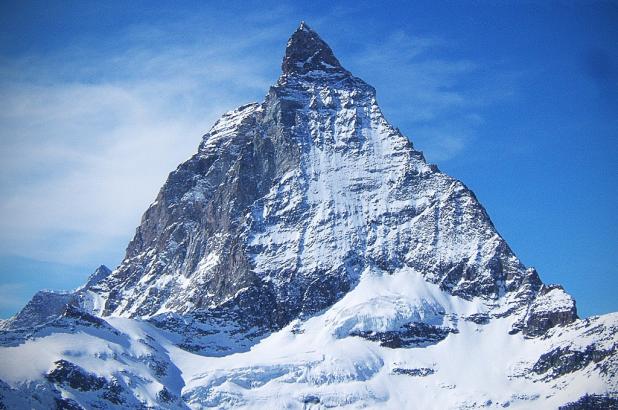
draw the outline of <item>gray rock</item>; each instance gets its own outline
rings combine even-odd
[[[55,362],[55,368],[47,373],[46,377],[50,382],[66,385],[74,389],[85,391],[99,390],[106,386],[107,382],[104,378],[91,374],[85,371],[78,366],[65,360],[60,360]]]
[[[93,286],[101,281],[111,274],[112,271],[106,266],[104,265],[100,265],[91,275],[84,286],[84,288],[89,288]]]
[[[564,290],[560,285],[543,285],[534,300],[531,304],[521,327],[524,335],[528,337],[535,337],[544,335],[548,330],[557,326],[563,326],[574,322],[578,317],[575,302]]]
[[[391,373],[395,374],[412,376],[417,377],[425,377],[434,374],[436,370],[429,368],[401,368],[397,367],[392,369]]]
[[[400,330],[381,332],[352,332],[350,335],[364,338],[368,340],[379,342],[381,346],[392,348],[426,347],[430,345],[435,344],[443,340],[451,333],[458,333],[457,329],[445,327],[436,326],[420,322],[414,322],[403,325]]]
[[[596,410],[600,409],[609,410],[618,410],[618,398],[607,395],[590,394],[586,394],[579,399],[575,402],[569,403],[559,407],[559,410]]]

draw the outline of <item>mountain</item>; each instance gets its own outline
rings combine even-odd
[[[327,44],[303,22],[287,42],[281,75],[261,103],[248,104],[223,115],[203,138],[197,153],[171,173],[151,206],[146,211],[121,264],[112,272],[101,266],[81,289],[68,293],[40,292],[20,313],[0,326],[0,401],[6,408],[327,408],[331,407],[424,408],[618,408],[617,313],[580,320],[574,300],[560,286],[544,284],[535,270],[524,266],[499,234],[481,204],[463,183],[439,171],[381,113],[374,88],[344,69]]]

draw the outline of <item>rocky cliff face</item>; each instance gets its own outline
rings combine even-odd
[[[382,115],[373,88],[343,68],[328,45],[304,23],[290,36],[280,77],[261,103],[248,104],[224,115],[203,138],[197,153],[171,173],[155,200],[144,215],[122,263],[112,272],[101,266],[81,289],[68,293],[41,292],[15,317],[1,324],[0,333],[0,402],[8,407],[59,408],[286,408],[371,407],[404,408],[414,403],[420,408],[549,407],[584,408],[589,405],[614,405],[618,396],[617,315],[579,320],[574,301],[559,285],[544,285],[534,269],[524,267],[497,231],[483,207],[464,184],[440,172]]]

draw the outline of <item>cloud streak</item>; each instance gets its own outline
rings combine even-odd
[[[120,251],[130,231],[138,224],[140,215],[155,195],[170,170],[194,153],[201,136],[221,113],[247,102],[247,97],[261,98],[273,79],[266,62],[254,53],[243,53],[271,34],[263,33],[261,37],[233,40],[223,48],[219,42],[212,46],[179,44],[172,47],[137,48],[96,56],[86,50],[82,55],[75,49],[51,57],[31,56],[5,62],[2,66],[4,80],[0,81],[0,125],[2,132],[0,191],[0,244],[6,253],[65,263],[90,263],[95,258],[120,258],[119,252],[110,254],[100,250],[115,242]],[[62,238],[63,249],[52,246],[53,238]]]

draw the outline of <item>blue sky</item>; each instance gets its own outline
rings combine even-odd
[[[618,199],[618,2],[311,2],[220,2],[88,2],[22,2],[0,3],[0,263],[0,318],[16,312],[38,288],[66,289],[78,286],[100,264],[117,265],[143,213],[172,169],[195,151],[200,139],[220,114],[244,103],[261,100],[276,79],[287,38],[303,19],[329,43],[344,66],[377,88],[379,102],[390,121],[404,132],[429,160],[473,189],[501,232],[524,263],[537,268],[545,282],[562,284],[576,298],[581,316],[617,311]]]

